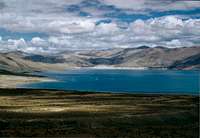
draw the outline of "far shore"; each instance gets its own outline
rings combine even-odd
[[[125,69],[132,70],[146,70],[149,68],[143,67],[122,67],[108,66],[97,66],[93,67],[78,67],[74,69],[120,69],[118,70],[123,69],[124,69],[127,70]]]
[[[167,68],[155,68],[141,67],[124,67],[110,66],[96,66],[92,67],[76,67],[72,69],[106,69],[110,70],[108,69],[115,70],[147,70],[156,69],[163,70],[167,70]]]

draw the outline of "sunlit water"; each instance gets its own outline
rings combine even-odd
[[[158,70],[115,70],[79,69],[74,70],[67,70],[63,72],[45,72],[38,74],[41,75],[48,76],[49,78],[53,78],[59,80],[56,82],[47,82],[30,84],[23,86],[19,87],[32,88],[47,89],[70,90],[87,91],[110,92],[115,92],[138,93],[151,93],[174,94],[188,94],[195,95],[199,94],[199,71],[180,71]]]

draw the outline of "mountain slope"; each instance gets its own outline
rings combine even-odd
[[[51,70],[63,70],[67,68],[77,67],[75,66],[77,65],[70,63],[50,63],[44,62],[45,58],[47,61],[49,57],[44,57],[44,60],[38,60],[37,62],[31,58],[29,54],[23,55],[21,53],[17,52],[11,52],[7,53],[1,53],[0,56],[0,71],[6,73],[6,74],[10,72],[11,73],[19,73],[32,72],[36,71]],[[30,57],[28,58],[26,60],[26,57]],[[33,57],[35,58],[34,54]]]
[[[121,67],[143,67],[166,68],[170,66],[176,62],[190,57],[200,53],[200,48],[198,47],[184,48],[178,48],[172,49],[160,47],[155,47],[157,48],[134,48],[124,49],[108,57],[102,55],[101,57],[92,57],[89,59],[91,63],[95,64],[96,65],[103,65],[101,64],[107,65],[111,65]]]
[[[170,66],[175,62],[189,57],[195,55],[199,53],[200,48],[195,47],[191,48],[178,48],[174,49],[162,48],[158,47],[160,48],[152,48],[136,51],[134,53],[134,50],[130,51],[128,51],[122,56],[124,60],[123,61],[119,66],[127,66],[132,67],[136,66],[161,68],[166,68]]]
[[[189,69],[193,68],[200,69],[200,54],[199,54],[192,56],[182,60],[178,61],[177,61],[170,66],[169,68],[172,69],[176,68],[177,69]]]
[[[101,50],[85,51],[66,51],[58,54],[50,55],[29,54],[17,51],[16,52],[0,53],[0,72],[13,72],[18,73],[38,71],[47,70],[63,70],[68,68],[81,67],[95,67],[100,65],[116,67],[135,67],[158,68],[181,69],[190,69],[199,68],[200,64],[200,47],[176,48],[172,49],[161,47],[150,48],[150,47],[143,46],[138,48],[116,49]]]

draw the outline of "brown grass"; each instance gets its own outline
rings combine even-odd
[[[70,137],[133,137],[150,138],[152,137],[175,138],[179,137],[184,138],[198,137],[199,121],[198,117],[199,105],[199,97],[195,96],[184,96],[162,95],[143,95],[121,94],[78,92],[51,91],[45,90],[3,89],[0,92],[0,136],[15,136],[22,137],[26,136],[43,137],[57,137],[61,136]]]

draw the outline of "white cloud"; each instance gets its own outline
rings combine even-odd
[[[160,42],[161,40],[177,38],[183,39],[186,39],[191,37],[195,37],[192,35],[198,35],[200,34],[199,27],[200,23],[200,19],[192,19],[184,21],[181,19],[177,17],[171,16],[167,16],[165,17],[158,18],[147,20],[148,21],[136,20],[135,22],[131,23],[131,28],[134,35],[144,37],[153,38],[151,37],[158,38],[160,38]]]
[[[148,10],[162,11],[179,10],[186,10],[194,8],[199,8],[200,6],[200,1],[194,0],[184,0],[186,1],[178,0],[167,0],[163,1],[153,0],[103,0],[104,3],[109,5],[113,5],[119,8],[132,10],[135,11],[140,12],[144,12],[144,11],[148,12]]]
[[[3,40],[0,42],[1,46],[1,51],[12,51],[15,50],[13,51],[18,50],[22,50],[27,47],[27,42],[22,38],[18,39],[13,39]]]
[[[156,24],[162,27],[168,28],[171,29],[179,27],[182,27],[184,25],[182,19],[180,19],[174,16],[167,16],[165,17],[157,19],[159,20],[154,20],[150,23],[152,24]]]
[[[41,37],[34,37],[33,39],[32,37],[31,43],[35,45],[43,45],[45,42],[45,40],[40,38]]]
[[[71,41],[75,38],[73,38],[70,36],[52,36],[48,38],[48,42],[53,45],[57,46],[57,47],[61,46],[64,48],[62,49],[69,48],[71,47],[69,46],[74,44],[71,44]]]
[[[150,36],[152,33],[151,28],[148,26],[150,25],[148,25],[142,20],[139,19],[134,22],[130,24],[130,26],[132,30],[130,31],[133,31],[134,34],[139,35],[149,34]]]
[[[53,21],[47,24],[46,29],[56,33],[77,33],[88,32],[93,30],[95,26],[95,23],[89,20],[79,20],[71,21],[65,20],[59,21],[59,20],[57,21]]]
[[[59,39],[56,37],[51,36],[51,38],[50,36],[48,40],[49,42],[50,43],[59,44]]]
[[[13,49],[22,50],[28,52],[45,52],[49,53],[75,49],[100,49],[118,47],[134,47],[142,45],[155,46],[177,47],[184,46],[198,46],[200,37],[200,33],[199,29],[200,23],[200,19],[194,19],[184,20],[178,17],[170,16],[165,16],[167,17],[155,18],[147,20],[137,20],[129,25],[126,29],[122,28],[114,22],[108,23],[102,23],[93,27],[90,31],[82,33],[73,33],[58,35],[53,35],[47,38],[34,37],[29,41],[25,41],[24,39],[4,41],[4,48],[6,45],[10,49],[15,50]]]
[[[38,50],[34,47],[28,47],[22,51],[24,51],[25,52],[30,53],[34,53]]]
[[[116,23],[101,23],[101,24],[96,26],[96,32],[97,32],[101,34],[107,34],[116,33],[114,32],[119,31],[119,29]]]
[[[0,11],[0,22],[1,26],[0,27],[13,32],[41,32],[49,34],[72,33],[79,33],[91,31],[94,28],[96,19],[89,19],[76,16],[70,13],[65,11],[65,7],[68,5],[73,4],[77,4],[81,2],[83,0],[56,0],[58,1],[52,0],[28,0],[30,1],[24,0],[17,0],[19,1],[13,0],[3,0],[6,6],[1,12],[1,8]]]
[[[109,5],[113,5],[119,8],[129,9],[133,9],[138,10],[142,8],[144,8],[145,4],[145,0],[138,0],[140,1],[136,0],[122,0],[124,1],[118,0],[103,0],[104,3]]]
[[[174,47],[181,46],[182,45],[180,41],[178,39],[174,39],[168,42],[165,43],[169,46],[176,46]]]
[[[95,20],[89,19],[83,19],[76,17],[68,17],[68,18],[63,15],[64,16],[59,16],[59,15],[54,17],[54,16],[47,17],[44,15],[37,16],[33,18],[28,16],[29,17],[23,16],[19,16],[14,13],[10,14],[2,14],[0,17],[0,21],[1,27],[8,29],[6,30],[21,32],[41,32],[49,34],[55,33],[59,34],[68,33],[77,33],[88,32],[93,30],[95,26]]]
[[[200,42],[200,19],[192,19],[188,15],[186,19],[184,16],[165,16],[158,18],[154,18],[146,20],[139,19],[131,23],[123,23],[110,17],[111,21],[110,23],[101,23],[97,25],[96,22],[108,19],[101,15],[103,15],[110,12],[109,9],[105,10],[101,10],[97,8],[84,7],[83,10],[92,14],[94,16],[88,17],[82,17],[70,12],[66,11],[66,6],[73,4],[80,4],[81,0],[25,0],[3,0],[6,6],[0,9],[0,28],[3,28],[14,33],[22,33],[26,32],[31,33],[45,33],[45,37],[34,36],[31,40],[26,40],[25,38],[18,39],[7,36],[2,39],[0,36],[0,43],[1,45],[0,50],[4,49],[9,50],[21,50],[29,52],[52,52],[63,51],[69,49],[97,49],[119,47],[133,47],[143,45],[153,46],[160,45],[169,47],[186,46],[197,46]],[[192,9],[200,7],[200,1],[181,1],[168,0],[164,1],[150,0],[99,0],[108,5],[113,5],[118,8],[123,12],[138,13],[142,13],[149,14],[149,11],[155,11],[186,10]],[[20,35],[16,38],[22,37]]]
[[[26,41],[22,38],[21,38],[18,40],[8,39],[8,43],[10,43],[12,45],[16,47],[25,47],[27,45]]]

